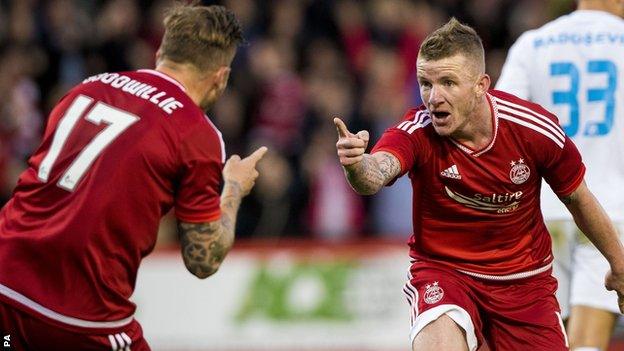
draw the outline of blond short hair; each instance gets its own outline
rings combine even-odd
[[[168,9],[164,22],[165,31],[159,51],[161,59],[167,59],[177,63],[188,63],[203,71],[216,68],[229,63],[237,46],[244,41],[241,26],[234,14],[223,6],[198,6],[196,2],[189,4],[183,4],[179,3]]]
[[[454,16],[445,24],[426,37],[421,46],[419,52],[419,56],[426,60],[437,60],[454,56],[457,54],[462,54],[480,64],[481,69],[484,70],[485,65],[483,44],[480,37],[472,27],[461,23]]]

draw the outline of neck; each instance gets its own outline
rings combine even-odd
[[[618,15],[620,15],[616,6],[613,2],[601,0],[580,0],[577,9],[580,10],[590,10],[603,11]]]
[[[493,135],[493,131],[492,112],[487,97],[484,95],[478,102],[472,114],[468,119],[466,126],[456,135],[452,136],[455,140],[472,149],[477,150],[484,148],[492,141]]]
[[[171,62],[167,60],[163,60],[157,64],[155,69],[175,79],[183,85],[187,94],[197,106],[200,106],[203,95],[200,89],[200,85],[197,81],[197,69],[186,64],[180,64]]]

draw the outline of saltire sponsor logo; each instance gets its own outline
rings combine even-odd
[[[411,135],[417,129],[425,127],[431,123],[431,119],[427,111],[422,110],[417,112],[412,120],[406,121],[401,122],[396,128],[405,131]]]
[[[559,125],[546,116],[528,108],[509,101],[502,100],[499,98],[494,97],[497,106],[497,110],[500,118],[507,120],[533,130],[548,138],[561,148],[564,148],[565,138],[565,134]]]
[[[453,191],[446,186],[445,187],[446,193],[450,198],[466,207],[476,209],[481,211],[499,213],[507,213],[515,211],[518,207],[520,203],[519,199],[522,197],[522,191],[518,191],[513,193],[498,194],[494,193],[490,195],[476,194],[472,197],[469,197]]]
[[[461,176],[458,169],[456,165],[452,165],[452,166],[446,169],[439,173],[442,175],[442,176],[454,179],[461,179]]]

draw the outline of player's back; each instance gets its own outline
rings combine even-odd
[[[624,190],[621,186],[621,180],[624,176],[624,122],[621,117],[624,112],[624,91],[620,86],[624,80],[624,20],[607,12],[580,10],[554,20],[538,29],[527,32],[520,37],[512,49],[497,88],[538,103],[557,115],[566,134],[572,138],[579,149],[588,167],[586,178],[589,186],[615,220],[624,221]],[[565,219],[571,216],[550,191],[544,191],[542,205],[546,219]]]
[[[21,176],[13,197],[0,214],[0,298],[11,296],[26,308],[55,319],[80,326],[83,321],[122,321],[132,315],[135,306],[127,299],[132,293],[139,261],[153,249],[160,217],[175,205],[180,218],[196,215],[191,200],[198,198],[184,193],[194,181],[184,178],[185,168],[204,167],[213,177],[206,176],[204,182],[214,179],[218,182],[223,155],[219,134],[202,112],[185,93],[181,84],[157,71],[143,70],[137,72],[107,73],[89,78],[68,93],[51,113],[41,146],[29,160],[29,167]],[[218,216],[218,209],[208,207],[206,213]],[[45,309],[60,313],[60,317],[46,315]],[[78,318],[78,322],[64,317]],[[204,159],[207,166],[199,165]],[[26,298],[16,297],[15,292]]]

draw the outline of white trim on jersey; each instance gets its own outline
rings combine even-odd
[[[562,332],[566,347],[569,347],[569,342],[566,331],[564,325],[563,320],[560,313],[559,312],[555,312],[556,315],[558,320],[561,331]],[[579,351],[581,349],[577,348],[575,350]]]
[[[146,73],[154,75],[164,79],[174,84],[180,88],[183,92],[187,92],[185,88],[182,84],[171,77],[163,73],[156,70],[150,69],[140,69],[136,72]]]
[[[110,341],[112,351],[131,351],[130,347],[132,343],[131,338],[124,332],[121,333],[108,335],[109,343]]]
[[[226,159],[226,153],[224,140],[221,132],[220,131],[210,119],[207,115],[204,115],[206,119],[210,124],[218,135],[219,137],[221,149],[222,163],[225,163]]]
[[[547,137],[556,143],[559,147],[563,148],[565,141],[565,134],[561,128],[554,122],[547,117],[523,106],[499,98],[493,97],[497,105],[497,109],[501,118],[515,123],[531,129]]]
[[[530,109],[512,102],[503,100],[496,98],[499,110],[503,109],[507,112],[513,113],[522,117],[530,119],[547,128],[557,136],[563,141],[565,140],[565,134],[561,127],[550,119],[542,114]]]
[[[465,274],[482,279],[497,281],[503,281],[521,279],[530,277],[544,272],[548,270],[552,267],[553,263],[552,262],[535,270],[527,271],[505,275],[488,275],[459,269],[455,269],[458,271]]]
[[[126,341],[127,345],[126,347],[127,351],[130,351],[130,347],[132,343],[132,339],[124,332],[121,333],[122,338]]]
[[[492,113],[494,117],[494,134],[492,140],[488,146],[484,149],[472,155],[475,157],[477,157],[483,154],[491,149],[494,145],[497,138],[498,132],[498,127],[499,123],[498,118],[498,109],[496,105],[493,100],[493,98],[490,94],[486,94],[487,97],[491,103],[492,109],[493,109]]]
[[[564,148],[564,147],[563,143],[551,134],[536,125],[509,115],[501,114],[500,118],[510,121],[528,128],[538,132],[538,133],[542,134],[550,139],[557,144],[560,148]]]
[[[428,310],[417,316],[416,322],[412,327],[410,334],[410,340],[412,343],[417,335],[423,328],[443,315],[447,315],[450,318],[464,330],[467,344],[470,351],[476,351],[478,344],[474,325],[470,315],[465,309],[458,305],[452,304],[442,304]]]
[[[431,118],[426,110],[420,110],[414,116],[413,120],[409,121],[404,121],[395,127],[410,134],[411,134],[417,129],[425,127],[431,123]]]
[[[133,315],[120,320],[114,321],[99,322],[84,320],[60,314],[47,308],[19,293],[1,284],[0,285],[0,293],[8,298],[25,306],[41,314],[46,317],[65,324],[85,328],[119,328],[128,325],[133,319]]]
[[[404,286],[403,290],[406,296],[407,300],[410,305],[410,325],[413,326],[418,315],[419,314],[418,303],[419,296],[418,291],[411,283],[412,275],[411,277],[411,272],[408,268],[407,281]]]

